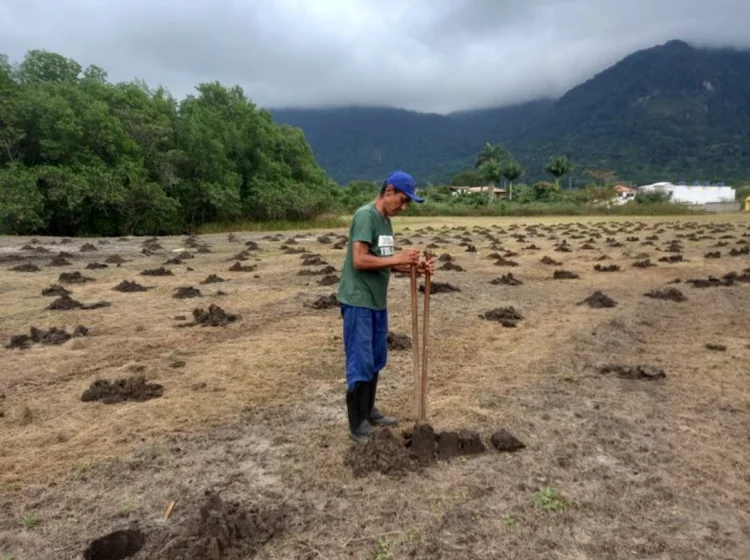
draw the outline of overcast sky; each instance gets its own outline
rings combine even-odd
[[[108,70],[112,82],[141,78],[153,86],[162,85],[181,98],[202,81],[218,80],[227,85],[240,84],[253,102],[266,107],[331,105],[335,104],[386,105],[436,112],[507,104],[542,96],[557,96],[631,52],[678,38],[700,45],[750,47],[750,0],[0,0],[0,51],[18,62],[29,48],[47,49]]]

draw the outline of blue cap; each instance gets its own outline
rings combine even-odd
[[[400,191],[407,195],[412,200],[418,203],[424,202],[424,199],[417,196],[416,191],[416,182],[412,176],[402,171],[394,171],[385,179],[383,186],[392,185],[395,189]]]

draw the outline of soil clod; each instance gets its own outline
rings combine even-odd
[[[371,473],[376,472],[393,477],[403,477],[409,472],[418,470],[419,465],[412,457],[402,441],[389,428],[375,428],[372,433],[368,442],[364,445],[354,444],[348,450],[344,459],[344,464],[350,468],[355,477],[363,477]]]
[[[81,400],[85,402],[100,401],[106,404],[113,404],[126,401],[134,401],[141,402],[163,396],[164,389],[162,385],[153,383],[147,383],[144,376],[135,376],[112,381],[101,379],[95,380],[86,391],[82,394]]]
[[[224,326],[232,322],[239,320],[240,316],[236,314],[226,313],[219,305],[211,304],[207,310],[200,308],[193,309],[194,322],[186,324],[182,326],[193,326],[197,325],[206,326]]]
[[[148,269],[144,270],[139,274],[146,276],[173,276],[173,272],[163,266],[158,268],[152,269]]]
[[[173,296],[174,298],[181,299],[185,299],[198,297],[202,296],[201,291],[191,286],[177,287]]]
[[[457,272],[465,271],[465,269],[459,265],[451,261],[448,261],[440,267],[439,268],[440,270],[453,271],[459,271]]]
[[[325,296],[321,296],[311,303],[307,305],[314,309],[320,310],[332,308],[339,307],[339,304],[336,293]]]
[[[578,274],[567,270],[562,269],[554,271],[553,276],[554,279],[577,279],[581,277]]]
[[[514,452],[522,449],[526,447],[524,443],[519,440],[506,429],[501,429],[492,434],[490,441],[494,448],[499,452]]]
[[[521,280],[514,277],[512,273],[508,273],[500,277],[494,279],[490,281],[490,284],[496,285],[505,284],[503,285],[515,286],[523,284]]]
[[[134,281],[123,280],[117,285],[113,289],[113,290],[124,293],[143,292],[147,291],[152,288],[143,286]]]
[[[600,373],[605,374],[610,373],[614,373],[619,377],[625,379],[638,380],[636,379],[651,380],[662,379],[666,377],[665,372],[661,369],[653,366],[643,365],[629,366],[616,364],[604,366],[600,368]]]
[[[411,339],[408,335],[404,334],[399,334],[389,331],[387,334],[387,342],[388,350],[396,351],[401,350],[407,350],[412,348],[412,344]]]
[[[128,558],[134,555],[140,551],[146,542],[146,536],[142,531],[135,529],[129,529],[116,531],[92,541],[83,553],[84,560],[119,560]]]
[[[489,320],[496,321],[502,324],[502,326],[511,328],[517,326],[517,322],[523,319],[522,315],[510,305],[509,307],[496,308],[486,312],[479,317]]]
[[[28,335],[24,334],[16,335],[12,336],[9,343],[5,348],[22,348],[20,349],[30,348],[34,343],[45,345],[57,345],[62,344],[74,337],[85,336],[89,333],[86,327],[79,325],[71,335],[63,329],[55,327],[47,330],[31,327]]]
[[[47,297],[53,297],[65,296],[70,295],[70,292],[64,287],[57,284],[54,284],[49,287],[42,290],[41,295]]]
[[[240,261],[236,261],[228,270],[230,271],[245,272],[250,272],[256,270],[257,266],[255,265],[242,265]]]
[[[225,279],[222,278],[215,274],[210,274],[207,278],[202,281],[201,280],[201,284],[207,284],[225,282]]]
[[[600,291],[598,289],[589,296],[577,304],[579,305],[586,304],[592,308],[612,308],[617,306],[617,302],[612,298]]]
[[[461,292],[460,288],[456,287],[449,283],[437,282],[431,282],[430,291],[431,294],[447,293],[456,292]],[[418,289],[419,293],[424,293],[425,289],[424,284],[421,284]]]
[[[706,343],[705,346],[706,349],[713,351],[723,352],[727,350],[727,348],[725,345],[712,343]]]
[[[23,263],[25,264],[18,265],[10,269],[11,271],[22,272],[39,272],[41,269],[37,266],[33,264],[29,263]]]
[[[678,302],[683,302],[688,299],[679,289],[673,288],[668,288],[660,290],[653,290],[643,295],[653,299],[658,299],[671,301]]]
[[[334,285],[338,284],[339,280],[338,276],[334,274],[330,274],[325,276],[324,276],[318,281],[318,285],[323,286],[327,286]]]

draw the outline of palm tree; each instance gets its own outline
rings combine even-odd
[[[544,171],[552,175],[555,179],[556,186],[559,186],[559,179],[574,169],[573,165],[565,155],[551,157],[544,169]]]
[[[523,175],[524,170],[515,160],[509,160],[503,167],[501,171],[502,176],[508,181],[508,186],[509,200],[512,200],[512,192],[513,182]]]
[[[488,201],[492,195],[492,190],[494,190],[495,182],[499,182],[501,175],[501,164],[509,155],[508,150],[500,143],[494,144],[488,141],[477,156],[475,163],[475,168],[481,170],[483,176],[488,182]]]

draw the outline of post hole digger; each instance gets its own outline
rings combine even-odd
[[[431,284],[431,275],[429,271],[425,271],[424,294],[423,329],[423,337],[422,352],[420,357],[418,317],[417,265],[411,265],[411,298],[413,362],[416,420],[418,424],[426,421],[426,401],[429,339],[429,315]],[[424,251],[425,259],[430,262],[433,256],[429,251]]]

